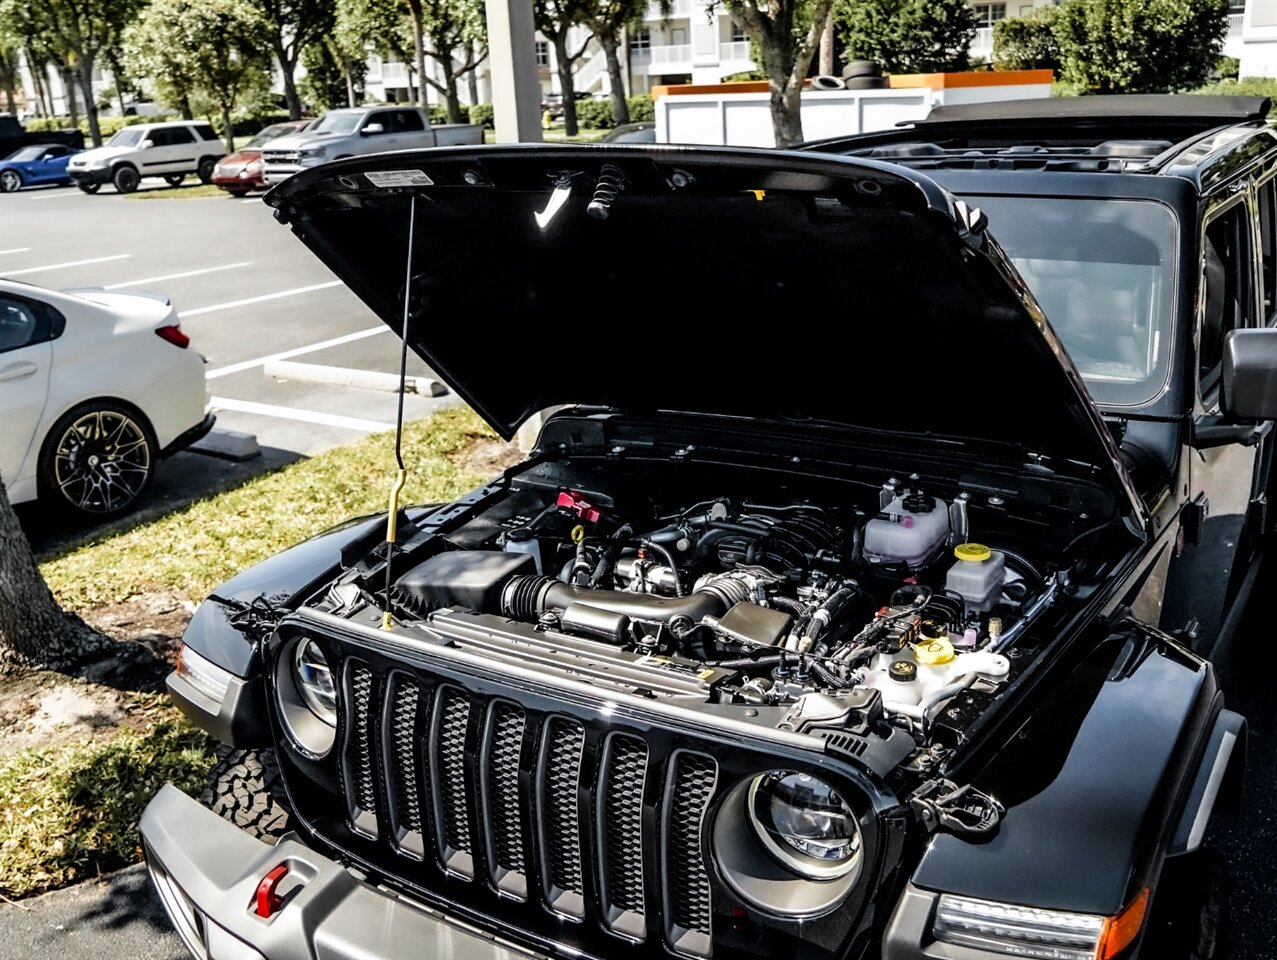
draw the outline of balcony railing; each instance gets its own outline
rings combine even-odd
[[[970,48],[970,53],[977,56],[986,57],[991,56],[993,49],[993,27],[982,27],[977,29]]]
[[[681,44],[677,45],[670,45],[654,46],[650,48],[651,64],[655,66],[688,63],[692,58],[692,46],[688,44]]]
[[[1227,39],[1233,39],[1240,38],[1243,33],[1243,28],[1244,14],[1230,14],[1228,18],[1228,24]]]
[[[400,62],[383,62],[381,71],[382,75],[383,83],[388,83],[392,81],[402,81],[406,83],[408,76],[407,65]]]
[[[719,59],[720,63],[732,61],[752,61],[751,50],[751,45],[749,41],[734,41],[720,44],[719,53]]]

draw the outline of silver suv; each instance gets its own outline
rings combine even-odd
[[[217,161],[225,152],[217,135],[207,122],[178,121],[172,122],[131,125],[120,129],[105,145],[79,153],[68,163],[67,172],[83,192],[96,193],[104,183],[112,183],[120,194],[135,192],[144,177],[162,177],[171,187],[180,184],[186,175],[195,173],[203,183],[209,183]]]
[[[269,184],[275,184],[306,168],[329,160],[381,152],[463,144],[480,144],[484,141],[482,125],[466,124],[431,125],[424,111],[418,107],[395,106],[350,108],[329,111],[303,132],[275,140],[263,151],[264,179]]]

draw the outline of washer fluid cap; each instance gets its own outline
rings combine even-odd
[[[914,652],[916,660],[921,664],[932,666],[941,665],[951,662],[956,655],[951,641],[946,638],[939,638],[934,640],[914,645]]]
[[[969,562],[983,562],[991,559],[992,551],[988,546],[976,543],[965,543],[957,545],[954,549],[954,554],[957,559]]]

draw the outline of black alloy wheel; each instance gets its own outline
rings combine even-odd
[[[127,166],[121,166],[115,172],[112,179],[117,192],[125,195],[136,191],[140,184],[140,176],[134,168]]]
[[[150,425],[136,413],[119,406],[104,402],[90,402],[74,409],[59,420],[43,444],[39,468],[42,492],[77,516],[103,518],[119,515],[134,506],[149,486],[155,470],[157,443]]]

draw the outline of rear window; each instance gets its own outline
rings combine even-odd
[[[200,138],[206,141],[215,141],[220,139],[211,126],[207,124],[200,124],[194,128]]]
[[[1178,221],[1167,207],[1153,201],[1074,198],[979,196],[965,198],[988,215],[991,232],[1013,260],[1099,405],[1136,406],[1154,399],[1167,381],[1175,304]]]

